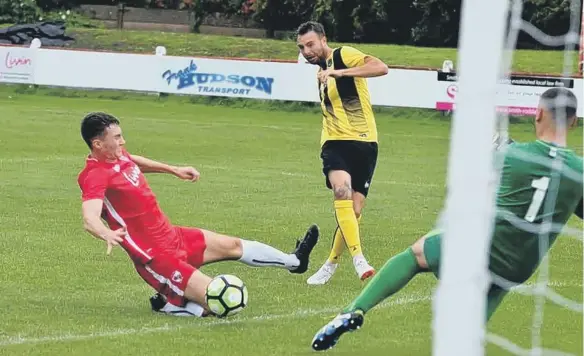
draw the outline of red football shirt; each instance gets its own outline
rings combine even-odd
[[[144,264],[153,258],[151,258],[153,251],[170,251],[178,249],[180,243],[169,220],[160,208],[156,198],[139,167],[130,159],[130,155],[124,150],[122,156],[114,162],[103,162],[89,156],[86,160],[86,165],[79,175],[78,182],[82,192],[82,200],[100,199],[104,200],[104,209],[101,215],[113,231],[125,225],[128,233],[122,246],[127,250],[131,257],[140,259]]]

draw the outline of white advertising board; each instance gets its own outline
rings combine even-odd
[[[436,100],[435,81],[435,71],[417,70],[395,69],[390,69],[388,74],[382,77],[372,78],[368,79],[371,100],[373,105],[401,107],[422,108],[434,108]]]
[[[558,87],[563,87],[571,89],[579,100],[579,105],[577,113],[579,117],[583,116],[584,87],[582,79],[566,79],[553,77],[537,76],[512,75],[510,78],[500,82],[497,99],[498,111],[507,113],[511,115],[523,115],[530,116],[535,115],[540,95],[549,88]],[[455,108],[455,101],[458,90],[456,74],[452,73],[435,72],[435,80],[438,84],[437,91],[439,95],[435,104],[437,110],[451,110]]]
[[[277,100],[312,101],[318,101],[318,92],[316,84],[316,67],[291,63],[262,62],[254,61],[218,60],[211,59],[180,57],[161,57],[160,68],[156,73],[160,92],[197,95],[236,97]]]
[[[320,102],[316,76],[318,67],[310,64],[293,62],[287,63],[150,55],[12,47],[0,46],[0,82],[19,83],[84,88],[128,90],[176,94],[218,96],[293,101]],[[456,74],[431,70],[391,69],[386,76],[368,79],[372,105],[447,110],[454,110],[458,86]],[[550,87],[566,86],[584,103],[584,91],[582,78],[568,79],[513,75],[508,83],[501,83],[497,102],[500,110],[516,115],[533,115],[541,93]],[[578,116],[584,116],[583,105],[579,105]]]
[[[154,75],[160,59],[152,55],[104,53],[98,52],[39,49],[37,49],[39,59],[36,64],[35,84],[84,88],[132,90],[139,91],[156,91],[157,85]]]
[[[33,84],[35,80],[35,68],[37,64],[36,51],[27,48],[11,47],[0,47],[0,82],[29,84]]]

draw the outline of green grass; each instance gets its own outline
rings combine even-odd
[[[84,29],[78,28],[66,32],[76,39],[71,48],[146,53],[154,53],[155,48],[160,45],[165,46],[169,55],[186,56],[234,57],[268,59],[291,60],[296,61],[299,53],[293,40],[275,40],[225,36],[149,31],[122,31],[103,29]],[[347,44],[355,46],[365,52],[378,57],[391,66],[412,66],[430,68],[441,68],[444,59],[450,59],[456,62],[457,49],[415,47],[409,46],[362,44]],[[514,52],[513,70],[521,72],[550,73],[558,74],[563,72],[564,55],[562,51],[520,50]],[[573,63],[572,73],[577,73],[577,51],[572,51]],[[338,42],[330,45],[337,46]]]
[[[305,280],[327,256],[334,222],[330,190],[325,189],[318,156],[319,115],[311,112],[287,112],[190,104],[186,99],[115,100],[91,98],[63,98],[14,92],[4,88],[0,93],[0,188],[2,192],[0,241],[2,286],[0,302],[4,307],[0,324],[0,355],[234,355],[310,355],[310,341],[315,332],[358,293],[362,287],[346,258],[331,284],[320,288],[306,286]],[[161,204],[174,223],[197,226],[267,242],[288,252],[311,221],[320,224],[323,235],[307,275],[295,276],[281,270],[249,268],[232,261],[202,268],[207,274],[234,273],[246,282],[250,291],[250,307],[229,322],[156,316],[149,311],[148,298],[152,292],[137,276],[124,252],[118,249],[108,258],[104,245],[83,231],[80,216],[80,195],[76,180],[87,152],[79,135],[79,120],[88,111],[107,110],[121,117],[129,151],[159,160],[194,165],[202,172],[202,181],[191,185],[161,174],[147,177]],[[401,251],[432,227],[443,202],[450,122],[420,115],[420,111],[386,111],[377,114],[381,142],[379,163],[361,227],[365,251],[374,266],[380,267],[389,256]],[[369,314],[363,330],[343,338],[331,355],[429,355],[431,346],[431,294],[436,282],[431,275],[421,275],[394,298]],[[582,303],[582,242],[562,238],[551,252],[551,282],[556,292]],[[504,336],[523,347],[530,347],[534,298],[511,293],[489,324],[489,330]],[[547,303],[544,311],[543,346],[577,354],[582,352],[582,315]],[[510,133],[518,140],[532,139],[533,129],[529,124],[514,124]],[[581,153],[582,133],[579,129],[570,135],[569,144]],[[509,355],[493,345],[488,347],[488,355]],[[572,226],[582,227],[579,221],[571,221]]]

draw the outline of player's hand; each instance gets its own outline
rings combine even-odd
[[[195,182],[199,180],[200,176],[200,174],[195,168],[191,167],[178,167],[176,170],[176,176],[181,179],[186,180],[193,182]]]
[[[319,79],[322,83],[326,83],[329,77],[332,78],[339,78],[343,76],[343,74],[342,70],[327,69],[318,73],[318,77]]]
[[[115,231],[111,230],[106,234],[102,236],[102,238],[107,244],[107,255],[110,255],[114,246],[118,246],[124,239],[127,234],[127,231],[125,227],[121,228]]]

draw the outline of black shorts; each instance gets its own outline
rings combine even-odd
[[[353,190],[367,196],[376,165],[378,154],[378,144],[374,142],[351,141],[345,140],[333,140],[326,141],[322,147],[321,156],[323,167],[323,172],[326,178],[326,185],[330,190],[332,187],[328,178],[329,171],[334,170],[346,171],[351,177],[351,184]]]

